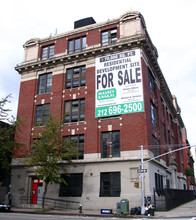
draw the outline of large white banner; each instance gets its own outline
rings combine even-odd
[[[144,111],[143,96],[143,91],[142,74],[140,53],[140,49],[134,49],[136,50],[131,50],[106,56],[96,58],[95,81],[96,82],[95,87],[95,117],[103,117],[136,112],[140,112]]]

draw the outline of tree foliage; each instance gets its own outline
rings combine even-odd
[[[7,181],[8,181],[10,175],[11,169],[11,161],[13,154],[14,148],[17,145],[14,140],[15,130],[19,123],[19,122],[14,119],[14,117],[10,118],[9,117],[9,113],[11,110],[7,108],[6,109],[6,104],[10,102],[9,99],[12,97],[9,94],[6,98],[2,98],[0,101],[0,181],[2,181],[4,185],[8,185]]]
[[[10,94],[4,98],[3,97],[0,101],[0,121],[9,120],[8,117],[9,113],[11,110],[7,108],[5,108],[5,105],[8,103],[10,103],[9,98],[11,98],[11,94]]]
[[[44,181],[45,185],[42,202],[42,208],[44,209],[45,198],[47,191],[48,184],[57,183],[62,183],[66,184],[65,180],[60,176],[61,172],[67,173],[66,165],[71,165],[75,166],[71,159],[77,154],[74,148],[74,144],[71,142],[66,142],[62,139],[61,134],[61,130],[64,122],[60,122],[51,116],[50,117],[46,124],[44,128],[42,127],[35,127],[36,134],[34,134],[35,137],[32,147],[31,153],[26,161],[29,167],[34,167],[34,171],[38,178]]]
[[[7,183],[11,170],[11,161],[13,153],[14,145],[15,147],[14,138],[15,127],[14,125],[10,125],[6,123],[2,122],[0,122],[0,179],[3,183],[3,185],[7,185],[9,183]]]

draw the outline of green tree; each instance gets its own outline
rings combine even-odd
[[[9,120],[8,118],[9,112],[12,110],[5,108],[5,106],[8,102],[9,103],[10,103],[9,98],[11,98],[11,94],[10,94],[4,98],[3,97],[0,101],[0,121]]]
[[[11,168],[11,162],[13,155],[14,147],[18,146],[17,145],[14,140],[15,130],[19,123],[19,122],[14,119],[14,117],[9,118],[9,113],[11,110],[7,108],[6,109],[6,104],[10,102],[9,99],[12,97],[9,94],[6,98],[2,98],[0,101],[0,179],[3,183],[3,185],[8,185],[9,183]]]
[[[71,142],[66,142],[62,139],[61,134],[61,130],[63,126],[63,122],[55,120],[51,115],[44,128],[42,127],[35,127],[36,134],[34,134],[36,138],[33,143],[32,147],[32,151],[26,161],[28,167],[34,167],[35,173],[39,179],[44,181],[45,185],[43,194],[42,199],[42,209],[44,209],[45,204],[45,200],[48,187],[49,184],[57,183],[62,183],[66,184],[65,180],[61,177],[61,173],[63,172],[67,173],[67,168],[66,170],[67,165],[71,165],[76,166],[72,161],[72,157],[76,156],[77,154],[74,148],[74,144]]]

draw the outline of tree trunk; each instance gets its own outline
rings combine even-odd
[[[42,198],[42,209],[44,210],[45,203],[45,199],[47,192],[47,188],[49,183],[47,182],[45,182],[45,186]]]

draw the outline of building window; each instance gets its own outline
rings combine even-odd
[[[168,144],[171,144],[170,132],[169,129],[167,133],[168,135]]]
[[[170,124],[172,130],[173,128],[173,119],[171,115],[170,116]]]
[[[41,126],[45,126],[48,119],[49,119],[50,109],[50,104],[45,104],[43,105],[38,105],[36,106],[35,119],[35,124]]]
[[[120,197],[121,187],[120,172],[102,172],[100,175],[100,197]]]
[[[153,81],[155,81],[151,71],[148,67],[149,79],[149,86],[152,92],[155,94],[155,82]]]
[[[101,41],[102,39],[102,46],[103,46],[116,43],[117,41],[117,29],[115,28],[116,29],[106,30],[108,31],[103,31],[101,37],[102,37]]]
[[[165,108],[163,99],[161,97],[161,109],[162,115],[165,119]]]
[[[157,173],[155,173],[155,186],[156,190],[164,189],[163,188],[163,176]]]
[[[77,155],[76,156],[71,158],[72,159],[83,159],[84,157],[84,135],[82,134],[80,135],[66,136],[64,137],[64,141],[68,141],[68,142],[70,141],[74,143],[74,147],[77,153]]]
[[[151,118],[152,124],[156,126],[157,128],[158,124],[158,120],[157,109],[153,103],[151,101]]]
[[[65,104],[65,123],[71,122],[84,121],[85,117],[85,100],[83,99],[79,99],[77,100],[66,101]]]
[[[175,144],[174,137],[172,135],[171,138],[172,150],[175,150]]]
[[[85,78],[86,68],[85,66],[81,66],[79,67],[78,67],[67,69],[66,74],[66,89],[78,87],[83,86],[85,86]]]
[[[158,156],[159,154],[160,156],[159,149],[159,141],[156,137],[152,136],[152,141],[153,149],[154,157]]]
[[[178,125],[178,130],[180,139],[182,140],[182,136],[181,129]]]
[[[66,185],[63,183],[60,184],[59,196],[61,197],[65,196],[80,197],[82,196],[83,188],[83,174],[81,173],[76,173],[72,174],[62,174],[61,176],[67,183],[67,185]]]
[[[164,123],[163,125],[163,136],[164,144],[168,143],[167,142],[166,133],[166,128]]]
[[[101,156],[102,158],[115,157],[120,157],[120,131],[113,131],[109,132],[103,132],[101,135]]]
[[[86,49],[86,36],[85,36],[83,37],[82,37],[74,39],[68,41],[68,53],[70,54],[74,52],[77,52],[82,51]]]
[[[53,45],[48,45],[50,46],[46,46],[42,47],[41,59],[44,60],[44,59],[48,59],[54,57],[54,50],[55,46]]]
[[[166,188],[169,189],[170,189],[170,180],[168,179],[166,179]]]
[[[51,92],[52,82],[52,73],[49,73],[45,74],[39,75],[38,90],[38,94],[50,93]]]

